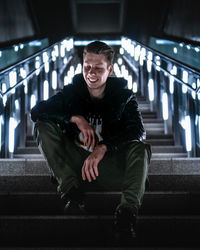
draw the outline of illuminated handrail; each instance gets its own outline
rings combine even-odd
[[[150,103],[150,110],[156,112],[159,118],[164,120],[164,130],[165,134],[172,134],[176,145],[182,145],[188,153],[188,156],[200,156],[200,71],[189,66],[161,53],[142,44],[124,37],[123,36],[121,44],[120,53],[126,65],[131,69],[132,73],[128,73],[126,68],[123,64],[122,75],[128,80],[129,88],[135,90],[135,92],[140,91],[142,95],[146,96]],[[114,65],[120,77],[120,72],[118,69],[119,65]]]

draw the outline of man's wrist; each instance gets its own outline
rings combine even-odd
[[[105,144],[101,144],[97,146],[101,147],[105,152],[107,152],[107,146]]]

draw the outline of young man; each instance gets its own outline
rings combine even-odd
[[[82,190],[85,182],[95,183],[107,190],[115,190],[120,188],[122,192],[121,197],[121,201],[116,210],[114,218],[116,231],[116,235],[123,235],[135,237],[135,233],[134,229],[138,210],[141,205],[145,189],[145,185],[151,154],[149,145],[142,142],[141,140],[144,130],[140,114],[138,110],[138,106],[132,91],[127,89],[127,82],[123,79],[110,77],[113,71],[113,60],[114,52],[112,48],[103,42],[96,41],[87,45],[84,50],[83,59],[83,73],[74,77],[72,84],[65,86],[63,90],[54,96],[45,101],[40,102],[32,109],[31,114],[32,120],[36,122],[34,132],[39,149],[47,161],[49,167],[58,182],[58,189],[62,197],[66,202],[65,210],[68,214],[72,207],[84,211],[84,206]]]

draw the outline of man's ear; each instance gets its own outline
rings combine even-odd
[[[109,67],[109,75],[112,75],[113,71],[113,64],[110,64]]]

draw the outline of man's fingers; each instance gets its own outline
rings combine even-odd
[[[94,166],[94,171],[96,176],[98,176],[98,163],[95,163]]]
[[[85,171],[85,163],[82,168],[82,177],[84,181],[86,180]]]
[[[90,174],[87,166],[85,169],[86,176],[89,182],[91,182],[91,179]]]
[[[94,180],[96,180],[96,177],[94,173],[93,167],[90,167],[89,170],[91,175]]]

